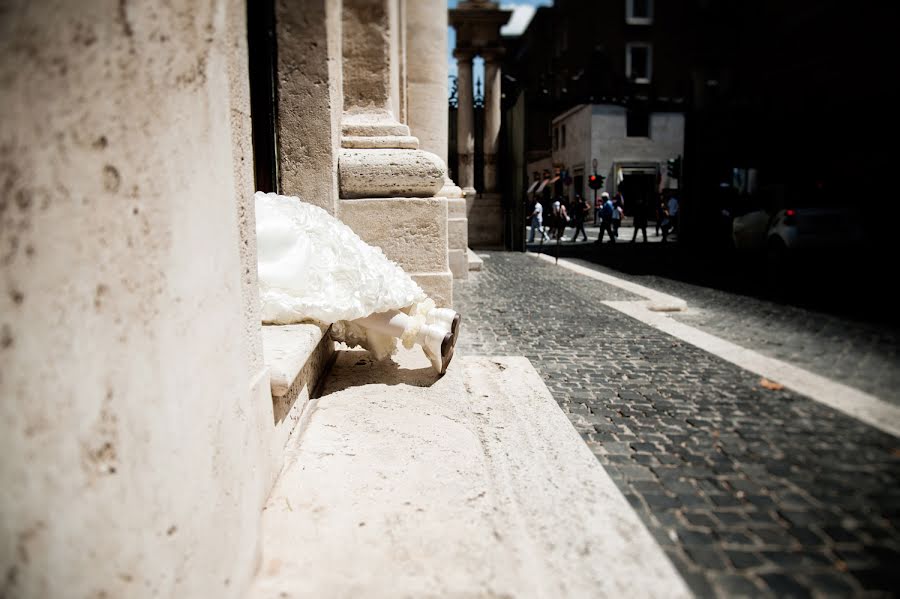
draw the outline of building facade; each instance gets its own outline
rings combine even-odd
[[[678,178],[670,175],[667,168],[669,160],[683,153],[685,119],[684,114],[677,112],[636,112],[619,105],[594,104],[578,106],[553,119],[551,163],[567,173],[572,183],[564,187],[563,196],[570,201],[576,193],[584,197],[592,197],[594,190],[589,188],[589,175],[598,173],[605,178],[605,190],[611,193],[621,192],[626,197],[641,196],[642,201],[653,201],[661,191],[678,189]],[[529,165],[533,173],[538,171],[546,162]]]

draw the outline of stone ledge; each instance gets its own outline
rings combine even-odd
[[[327,326],[315,324],[295,324],[293,325],[267,325],[262,327],[264,361],[269,370],[271,391],[276,425],[280,423],[290,414],[298,398],[305,395],[305,400],[312,396],[328,366],[333,354],[333,343],[330,338]]]
[[[248,597],[492,597],[684,597],[691,596],[669,561],[554,401],[537,373],[526,358],[457,358],[443,378],[437,380],[421,352],[400,350],[394,360],[376,363],[359,351],[342,351],[302,431],[287,446],[285,466],[263,513],[261,566]]]

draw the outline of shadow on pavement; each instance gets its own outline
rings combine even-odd
[[[763,254],[739,253],[730,248],[692,247],[678,242],[660,243],[633,243],[628,241],[611,244],[607,242],[580,244],[562,243],[528,244],[528,250],[562,258],[583,259],[626,275],[657,276],[690,284],[763,299],[777,303],[824,312],[860,321],[900,325],[896,303],[891,288],[894,269],[890,259],[878,251],[865,255],[811,255],[800,257],[771,256]]]

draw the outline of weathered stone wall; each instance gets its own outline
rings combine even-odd
[[[340,146],[340,121],[343,105],[341,67],[341,23],[340,0],[312,0],[300,3],[293,0],[279,0],[276,5],[278,48],[278,133],[282,194],[297,195],[334,215],[337,211],[338,193],[338,153]]]
[[[251,289],[255,284],[252,219],[245,195],[252,180],[248,132],[245,4],[238,0],[176,0],[165,5],[109,0],[7,2],[0,23],[0,103],[4,107],[0,132],[0,175],[4,181],[0,209],[0,326],[2,366],[0,373],[0,485],[3,489],[0,541],[0,587],[5,597],[240,597],[255,567],[259,512],[271,480],[272,461],[267,437],[273,419],[269,394],[254,398],[250,388],[262,389]]]

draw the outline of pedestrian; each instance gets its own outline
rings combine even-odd
[[[559,208],[557,235],[555,239],[560,240],[565,237],[565,230],[571,220],[568,211],[567,205],[565,201],[561,201]]]
[[[600,231],[598,237],[595,243],[602,243],[604,233],[607,233],[610,239],[610,243],[615,243],[615,236],[612,229],[613,216],[614,206],[612,200],[607,192],[602,192],[601,197],[604,201],[600,211]]]
[[[655,237],[659,237],[662,224],[666,216],[666,202],[665,193],[661,194],[656,203]]]
[[[583,236],[583,240],[587,242],[587,236],[584,227],[585,221],[591,209],[589,202],[581,197],[580,194],[576,194],[574,203],[573,204],[573,215],[575,230],[572,240],[572,242],[576,242],[579,230]]]
[[[641,230],[643,237],[643,241],[647,243],[647,224],[648,220],[647,213],[647,197],[639,197],[633,208],[633,223],[634,229],[632,243],[636,242],[638,231]]]
[[[667,241],[668,234],[677,228],[679,213],[679,203],[677,198],[674,194],[670,196],[666,205],[666,223],[663,227],[663,234],[662,241]]]
[[[618,206],[622,208],[624,214],[624,198],[623,194],[619,191],[618,190],[614,196],[614,201]]]
[[[613,206],[612,219],[612,229],[616,239],[618,237],[619,228],[624,214],[623,208],[619,202],[620,194],[616,194],[612,201]]]
[[[541,203],[537,198],[534,201],[533,211],[530,216],[531,228],[529,238],[529,243],[533,243],[534,241],[536,231],[540,232],[542,241],[546,240],[546,235],[543,229],[543,208]]]

